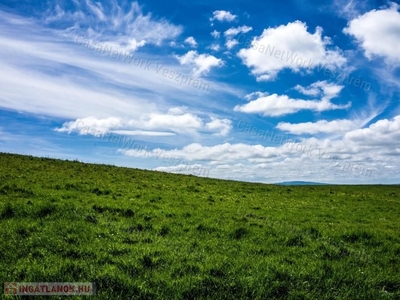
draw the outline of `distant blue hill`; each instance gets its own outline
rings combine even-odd
[[[289,182],[285,182],[275,183],[275,185],[330,185],[330,184],[315,182],[298,181],[287,181]]]

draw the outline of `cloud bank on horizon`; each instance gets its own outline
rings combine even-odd
[[[0,76],[0,151],[111,164],[203,176],[206,172],[209,177],[271,183],[283,181],[317,181],[331,183],[400,183],[400,5],[390,1],[378,7],[375,1],[309,0],[307,4],[299,0],[279,3],[250,0],[230,4],[219,0],[200,4],[192,4],[178,0],[166,4],[150,0],[140,2],[76,0],[42,4],[31,0],[20,6],[15,0],[0,4],[0,62],[2,69]]]

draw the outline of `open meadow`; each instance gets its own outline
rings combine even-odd
[[[400,299],[400,186],[282,186],[228,181],[167,173],[1,153],[0,158],[0,282],[95,282],[96,294],[80,298],[116,299]],[[61,296],[43,297],[41,299],[66,299]]]

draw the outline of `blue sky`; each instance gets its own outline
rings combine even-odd
[[[198,3],[176,0],[161,3],[153,0],[140,2],[75,0],[69,1],[20,1],[2,0],[0,7],[0,151],[115,165],[219,178],[270,183],[297,180],[333,183],[400,183],[400,6],[394,2],[337,0],[331,1],[294,0],[286,1],[202,1]]]

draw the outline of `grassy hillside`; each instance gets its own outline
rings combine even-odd
[[[5,154],[0,154],[0,281],[37,282],[95,282],[97,286],[96,298],[101,299],[400,299],[400,186],[302,186],[290,187],[227,181],[109,166]]]

